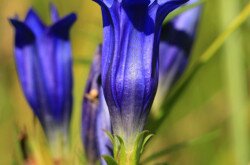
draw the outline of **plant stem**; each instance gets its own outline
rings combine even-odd
[[[247,122],[248,115],[247,108],[247,87],[246,72],[244,68],[244,53],[242,47],[241,34],[239,29],[237,32],[233,34],[231,38],[225,43],[224,52],[225,69],[226,77],[225,75],[226,80],[227,88],[226,88],[228,96],[229,105],[231,112],[231,119],[230,124],[232,136],[232,142],[235,155],[235,163],[239,165],[246,165],[248,162],[248,140],[247,131],[248,133]],[[221,11],[222,23],[223,29],[225,25],[227,25],[231,18],[239,12],[240,5],[238,1],[227,1],[221,0]]]

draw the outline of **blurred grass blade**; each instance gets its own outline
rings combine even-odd
[[[89,65],[93,62],[92,61],[91,59],[81,58],[74,58],[73,61],[75,65]]]
[[[240,165],[244,165],[248,164],[249,157],[248,146],[248,115],[247,104],[248,100],[246,71],[244,66],[245,58],[243,50],[242,35],[240,30],[235,33],[232,36],[225,44],[223,51],[224,51],[224,64],[225,76],[226,88],[228,96],[229,110],[231,110],[231,117],[230,124],[232,136],[232,144],[235,157],[235,164]],[[223,0],[221,0],[221,17],[222,27],[228,24],[228,20],[230,20],[233,16],[239,12],[240,4],[236,1],[230,1],[230,3]],[[239,21],[234,23],[230,28],[236,27],[244,17],[240,17]],[[250,11],[250,6],[249,4],[244,16],[246,16]],[[225,36],[229,34],[226,33]]]
[[[184,148],[209,142],[215,139],[219,136],[220,132],[221,131],[217,130],[206,134],[198,138],[192,140],[179,143],[166,148],[160,151],[155,153],[148,157],[143,160],[142,161],[140,164],[147,164],[152,161],[158,159],[158,158],[166,156],[166,155]]]
[[[164,24],[165,24],[170,20],[171,20],[178,15],[179,15],[187,11],[188,10],[189,10],[198,6],[201,5],[207,1],[208,0],[201,0],[197,2],[189,5],[185,5],[175,10],[168,15],[165,19],[163,23]]]
[[[246,21],[250,14],[250,3],[247,4],[247,5],[237,17],[231,22],[227,28],[212,44],[202,55],[200,59],[200,63],[204,63],[208,61],[208,60],[212,58],[212,57],[217,51],[231,35],[234,31],[235,31]]]
[[[245,22],[250,15],[250,1],[241,12],[229,25],[215,40],[206,50],[200,57],[200,59],[188,67],[182,77],[171,90],[170,89],[169,95],[165,96],[168,98],[166,100],[161,107],[164,108],[164,107],[168,107],[168,109],[163,111],[162,115],[157,118],[153,118],[150,115],[151,119],[150,124],[148,129],[153,132],[154,132],[159,128],[161,124],[165,119],[165,118],[169,113],[176,100],[179,96],[181,93],[186,87],[189,82],[199,69],[201,67],[210,60],[221,47],[230,36]]]

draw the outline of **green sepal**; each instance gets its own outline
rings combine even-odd
[[[146,136],[143,141],[142,148],[140,152],[142,154],[144,150],[144,149],[147,144],[151,139],[154,135],[155,134],[150,134]]]
[[[113,151],[115,160],[117,157],[118,156],[116,156],[119,151],[119,147],[120,148],[116,141],[117,141],[117,137],[116,136],[111,134],[110,132],[106,131],[105,132],[109,138],[113,146]]]
[[[146,137],[144,136],[150,132],[146,130],[142,132],[137,135],[134,145],[133,151],[132,160],[135,164],[139,164],[140,158],[145,145],[147,142],[152,136],[152,134],[146,136]]]
[[[118,165],[138,165],[140,160],[141,154],[142,154],[146,144],[150,140],[153,135],[154,134],[149,134],[149,131],[143,131],[137,135],[134,141],[125,143],[122,137],[121,137],[117,135],[113,135],[109,132],[106,132],[106,133],[110,139],[112,144],[113,144],[113,150],[114,158],[113,158],[109,156],[103,156],[103,157],[108,164],[109,165],[111,164],[112,165],[114,164],[114,162]]]
[[[105,130],[105,132],[109,138],[112,144],[114,143],[114,137],[110,132]]]
[[[126,152],[125,145],[123,140],[120,136],[116,135],[112,135],[110,132],[106,131],[105,132],[109,138],[113,146],[113,150],[114,158],[112,159],[116,160],[117,164],[121,165],[123,161],[124,163],[126,159]]]
[[[116,135],[114,135],[115,143],[112,145],[115,145],[117,150],[114,150],[114,157],[116,161],[117,159],[118,164],[121,165],[126,162],[126,151],[125,144],[123,140],[120,136]]]
[[[108,165],[118,165],[118,164],[114,159],[114,158],[108,155],[104,155],[102,156],[104,160],[105,160]]]

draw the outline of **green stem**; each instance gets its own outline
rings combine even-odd
[[[228,95],[229,107],[231,111],[231,119],[230,124],[232,136],[232,142],[234,150],[235,156],[235,163],[239,165],[244,165],[248,164],[248,138],[247,134],[248,130],[247,123],[248,118],[247,105],[247,87],[246,72],[244,68],[244,60],[245,58],[242,46],[243,45],[241,40],[242,36],[240,30],[235,33],[232,36],[225,44],[224,51],[225,70],[226,76],[225,75],[227,87],[226,89]],[[228,2],[221,0],[221,7],[224,10],[221,10],[222,22],[223,26],[228,25],[228,20],[232,18],[236,14],[240,11],[239,1],[232,1]]]
[[[61,164],[68,161],[69,157],[69,149],[68,136],[67,127],[59,127],[52,129],[48,131],[47,132],[48,139],[51,152],[54,163],[59,164]]]

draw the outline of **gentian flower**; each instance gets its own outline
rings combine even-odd
[[[163,26],[160,45],[159,58],[160,63],[159,66],[159,85],[154,104],[152,109],[159,109],[159,105],[161,105],[162,100],[168,91],[171,86],[181,75],[186,67],[191,51],[196,34],[197,30],[197,25],[200,19],[201,10],[202,6],[199,6],[189,10],[178,16]],[[191,4],[197,2],[197,0],[191,0],[187,3]]]
[[[66,138],[72,109],[72,68],[71,45],[69,39],[69,32],[71,27],[76,20],[76,15],[72,13],[60,19],[54,6],[52,6],[51,13],[53,24],[49,26],[47,26],[41,21],[39,17],[33,9],[30,9],[24,21],[21,21],[16,18],[9,20],[15,29],[15,57],[17,73],[25,96],[33,111],[41,123],[49,140],[53,140],[56,132],[61,132]]]
[[[101,88],[100,92],[99,105],[97,116],[97,131],[99,155],[101,156],[105,155],[109,155],[112,156],[113,154],[113,147],[111,142],[106,132],[108,132],[107,131],[111,133],[113,132],[112,130],[110,116],[109,110],[103,93],[103,89]],[[106,165],[105,159],[101,158],[101,163],[102,165]]]
[[[106,101],[110,112],[112,125],[114,134],[121,136],[127,146],[134,143],[136,136],[142,131],[156,92],[158,81],[158,58],[160,34],[163,20],[170,12],[186,2],[188,0],[94,0],[101,5],[103,20],[103,32],[102,71],[102,84]]]
[[[111,155],[112,149],[111,143],[108,137],[105,133],[105,131],[111,132],[111,129],[109,113],[103,94],[101,87],[101,46],[99,46],[95,54],[92,64],[87,82],[85,89],[83,102],[82,123],[82,135],[85,151],[86,156],[89,164],[95,164],[99,161],[101,161],[101,164],[107,164],[101,159],[101,155]]]

